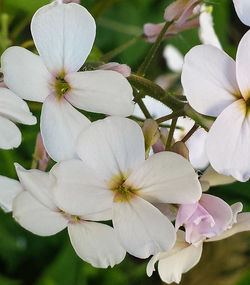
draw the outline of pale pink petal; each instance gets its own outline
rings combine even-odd
[[[17,126],[14,123],[9,120],[5,118],[0,115],[0,148],[3,149],[8,149],[15,148],[19,146],[21,142],[21,133]]]
[[[63,98],[59,100],[52,93],[45,101],[42,108],[41,119],[41,133],[43,140],[44,145],[49,155],[53,160],[58,161],[69,159],[76,157],[75,150],[76,139],[84,128],[90,124],[90,122],[85,116],[75,109]]]
[[[101,70],[112,70],[118,72],[124,76],[125,77],[129,77],[131,74],[131,69],[128,65],[124,64],[120,64],[116,62],[110,62],[105,64],[104,64],[100,66],[98,66],[98,69]]]
[[[36,55],[25,49],[20,47],[10,47],[2,54],[1,61],[1,68],[4,75],[4,81],[8,88],[20,97],[27,100],[38,102],[43,102],[50,93],[51,85],[53,78],[46,68],[41,58],[37,55]]]
[[[128,81],[120,73],[109,70],[98,70],[94,71],[77,72],[68,74],[64,79],[70,84],[71,90],[64,97],[73,105],[80,109],[92,112],[102,113],[110,115],[128,116],[132,114],[134,109],[133,96],[132,88]]]
[[[114,203],[113,210],[113,222],[114,228],[122,244],[128,253],[140,258],[146,258],[153,254],[171,249],[175,241],[175,231],[173,226],[169,220],[156,208],[140,197],[134,196],[131,200],[127,201]]]
[[[190,104],[194,109],[200,113],[211,116],[217,116],[229,105],[236,100],[236,96],[239,96],[240,93],[236,79],[235,69],[235,62],[227,54],[215,47],[208,45],[201,45],[193,48],[187,53],[184,59],[184,62],[182,74],[182,84],[184,89],[184,93],[187,97]]]
[[[95,32],[96,28],[94,19],[84,7],[74,3],[66,4],[60,4],[56,2],[51,3],[51,4],[44,6],[37,11],[33,17],[31,24],[31,31],[37,49],[49,71],[54,75],[60,75],[78,70],[82,66],[90,52],[95,38]]]
[[[188,221],[192,216],[198,208],[199,204],[197,201],[196,203],[183,205],[179,205],[181,206],[179,207],[176,219],[175,226],[176,229],[180,228],[182,225],[187,223]]]
[[[115,265],[119,263],[125,258],[126,252],[119,242],[112,227],[108,226],[104,224],[92,222],[87,222],[83,221],[83,222],[73,224],[69,224],[68,231],[72,245],[79,257],[90,264],[95,267],[102,268],[106,268],[109,266],[113,267]]]
[[[240,19],[245,25],[250,26],[250,20],[249,16],[250,10],[250,4],[249,0],[233,0],[233,1],[235,8],[237,14]]]
[[[12,210],[12,202],[13,200],[23,189],[22,185],[16,180],[4,176],[0,176],[0,207],[6,212],[11,212]]]
[[[28,105],[23,100],[8,89],[6,88],[0,88],[0,114],[5,117],[16,122],[25,124],[30,125],[36,124],[37,121],[30,111]]]
[[[209,131],[206,145],[208,158],[212,166],[218,173],[231,176],[240,181],[247,181],[250,176],[250,151],[249,147],[250,129],[250,115],[247,113],[245,101],[241,99],[232,104],[224,110],[216,120]]]
[[[16,171],[20,182],[24,190],[25,190],[31,194],[34,198],[46,207],[52,210],[56,210],[58,208],[57,207],[53,201],[52,189],[52,185],[54,185],[55,184],[54,177],[51,177],[48,173],[35,169],[27,170],[23,168],[23,167],[16,163],[15,162]]]
[[[48,236],[53,235],[61,231],[67,226],[68,222],[59,212],[53,211],[46,207],[37,200],[30,194],[26,191],[23,191],[14,199],[13,204],[13,216],[20,225],[27,230],[35,234],[42,236]]]
[[[138,168],[133,171],[126,181],[125,184],[132,187],[132,189],[140,189],[139,195],[148,200],[154,202],[186,204],[198,201],[201,195],[201,187],[197,175],[189,162],[181,156],[172,152],[161,152],[151,156]]]
[[[112,191],[108,189],[108,185],[98,177],[92,169],[86,164],[79,160],[68,160],[57,164],[51,169],[51,174],[56,177],[56,184],[53,188],[54,199],[59,208],[70,214],[77,215],[94,214],[101,211],[110,209],[112,206],[113,195]]]
[[[242,95],[246,101],[250,98],[250,80],[248,76],[250,60],[249,50],[250,46],[250,31],[248,31],[243,37],[240,42],[238,48],[236,58],[236,74],[239,87],[241,91]],[[250,8],[250,4],[248,4],[249,6],[249,10]]]
[[[145,153],[144,140],[141,128],[137,123],[129,119],[117,117],[107,117],[109,118],[92,123],[91,126],[82,132],[79,138],[77,146],[77,153],[82,160],[91,168],[93,169],[99,178],[108,183],[113,176],[123,174],[125,177],[134,168],[138,167],[145,159]]]

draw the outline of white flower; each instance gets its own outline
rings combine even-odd
[[[75,109],[72,105],[80,109],[112,115],[128,116],[133,113],[132,89],[127,80],[118,72],[101,70],[93,71],[77,72],[82,66],[91,50],[94,41],[96,28],[94,19],[85,8],[75,3],[65,4],[54,2],[39,9],[33,17],[31,24],[31,32],[40,57],[21,47],[10,47],[3,54],[1,60],[5,83],[11,90],[22,98],[30,101],[43,102],[41,118],[41,131],[45,147],[50,156],[57,161],[74,157],[75,141],[80,131],[90,123],[88,119]]]
[[[172,223],[155,207],[150,203],[185,203],[185,201],[195,202],[201,197],[201,189],[196,174],[187,160],[177,154],[169,152],[163,152],[153,155],[145,161],[145,150],[142,130],[136,122],[128,119],[116,117],[110,117],[93,123],[80,134],[77,146],[77,153],[81,160],[72,160],[60,162],[51,169],[56,178],[56,184],[53,190],[55,200],[58,206],[64,211],[79,215],[106,210],[113,210],[112,218],[114,229],[122,244],[128,253],[141,258],[145,258],[160,251],[167,251],[172,247],[175,241],[175,232]]]
[[[72,245],[79,257],[96,267],[105,268],[109,266],[113,267],[116,264],[121,262],[124,258],[126,253],[115,236],[113,228],[104,224],[93,222],[94,221],[110,220],[111,213],[107,212],[101,214],[97,213],[91,215],[77,216],[65,212],[58,208],[53,198],[51,188],[54,183],[54,177],[47,173],[37,170],[26,170],[16,164],[17,173],[24,190],[17,195],[13,201],[13,216],[21,226],[35,234],[42,236],[48,236],[56,234],[65,228],[67,228]]]
[[[36,119],[29,110],[28,105],[20,98],[14,94],[8,89],[0,86],[0,148],[5,149],[10,149],[14,147],[18,147],[21,142],[21,133],[18,128],[12,121],[24,124],[31,125],[36,124]]]
[[[182,75],[182,83],[184,88],[184,92],[191,106],[197,111],[205,115],[217,117],[209,132],[206,145],[208,158],[213,168],[218,172],[225,175],[230,175],[240,181],[245,181],[249,179],[250,175],[250,151],[249,147],[250,137],[250,111],[249,107],[250,83],[248,74],[250,61],[249,53],[250,43],[250,32],[247,32],[240,42],[237,53],[236,62],[221,50],[209,45],[203,45],[195,47],[186,55]]]
[[[250,20],[249,16],[250,10],[250,2],[247,0],[233,0],[233,1],[235,8],[237,14],[240,19],[245,25],[250,26]]]

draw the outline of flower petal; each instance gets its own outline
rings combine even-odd
[[[245,101],[242,99],[235,102],[225,109],[216,120],[209,131],[206,145],[208,158],[212,166],[218,173],[232,176],[236,179],[243,182],[249,179],[250,175],[250,151],[249,147],[250,131],[250,115],[247,113]]]
[[[139,195],[151,202],[172,203],[184,204],[197,202],[201,195],[201,187],[197,175],[189,162],[181,156],[172,152],[161,152],[151,156],[138,168],[134,170],[128,178],[125,183],[133,189],[139,189]]]
[[[28,106],[23,100],[8,89],[6,88],[1,88],[0,86],[0,114],[5,117],[16,122],[31,125],[36,124],[37,121],[30,111]]]
[[[200,45],[202,46],[197,46],[191,49],[185,56],[182,74],[182,84],[184,89],[184,93],[187,97],[190,104],[195,110],[203,114],[211,116],[217,116],[230,104],[236,100],[236,98],[240,93],[236,79],[235,68],[235,62],[227,54],[215,47],[208,45]]]
[[[249,50],[250,46],[250,31],[244,35],[239,44],[236,57],[236,73],[237,79],[242,95],[246,101],[250,98],[250,80],[248,76],[250,60]],[[249,8],[249,12],[250,10],[250,4],[248,2]]]
[[[4,176],[0,176],[0,207],[6,212],[11,212],[12,210],[12,202],[15,197],[23,190],[22,186],[18,181]]]
[[[137,123],[129,119],[117,117],[107,117],[109,118],[92,123],[90,127],[84,130],[79,138],[77,146],[77,153],[81,159],[91,168],[93,169],[98,177],[104,181],[108,182],[113,176],[122,174],[126,176],[128,172],[135,168],[143,162],[145,158],[145,151],[143,134],[141,129]]]
[[[159,210],[143,199],[135,195],[131,200],[124,202],[115,202],[113,208],[113,222],[114,228],[122,244],[128,253],[140,258],[146,258],[153,254],[171,249],[175,241],[175,231],[173,226],[166,216],[163,215]]]
[[[53,211],[46,207],[37,200],[30,194],[26,191],[23,191],[14,199],[13,204],[13,216],[22,227],[30,231],[35,234],[42,236],[48,236],[53,235],[59,232],[64,229],[67,225],[68,221],[58,212]]]
[[[1,116],[0,117],[0,148],[3,149],[8,149],[15,148],[19,146],[21,142],[21,134],[19,129],[18,128],[14,123],[7,119]]]
[[[94,214],[101,211],[110,209],[112,206],[113,194],[111,190],[108,190],[107,186],[104,181],[101,181],[99,177],[95,175],[95,172],[86,164],[79,160],[69,160],[56,164],[51,170],[51,174],[56,177],[56,184],[53,190],[55,201],[59,208],[71,214],[76,215]]]
[[[41,120],[41,133],[46,150],[51,158],[56,161],[59,161],[69,159],[76,157],[75,150],[75,146],[76,140],[78,136],[83,129],[90,124],[90,121],[83,115],[78,111],[71,106],[66,100],[62,98],[60,102],[53,94],[47,97],[42,107]]]
[[[109,266],[113,267],[116,264],[120,263],[124,259],[126,252],[122,247],[119,242],[112,227],[108,226],[104,224],[92,222],[79,222],[81,223],[69,224],[68,231],[72,245],[79,257],[90,264],[95,267],[102,268],[106,268]]]
[[[53,79],[52,75],[49,73],[40,57],[23,48],[19,47],[10,47],[2,54],[1,61],[1,68],[4,75],[4,81],[7,86],[16,94],[20,97],[27,100],[38,102],[43,102],[50,93],[50,84]]]
[[[70,103],[80,109],[92,112],[102,113],[112,115],[128,116],[132,114],[134,109],[133,96],[132,88],[126,78],[117,72],[104,70],[77,72],[68,74],[65,79],[69,84],[71,88],[70,92],[65,97]]]
[[[74,3],[66,4],[60,4],[56,1],[39,9],[33,17],[31,24],[31,30],[34,41],[38,51],[49,71],[54,75],[59,75],[64,72],[66,73],[77,71],[82,66],[90,52],[95,38],[95,32],[96,28],[94,19],[86,9],[82,6]]]
[[[249,17],[250,9],[250,4],[248,0],[233,0],[233,1],[235,8],[237,14],[240,19],[245,25],[250,26],[250,21]]]
[[[171,45],[167,45],[164,49],[163,53],[163,57],[165,58],[167,66],[168,66],[171,71],[176,72],[181,72],[183,64],[184,59],[183,56],[178,49]]]
[[[240,213],[237,217],[237,223],[233,224],[232,228],[229,229],[223,232],[220,236],[216,237],[206,240],[207,242],[216,241],[227,238],[235,234],[246,231],[250,231],[250,212],[246,212],[244,213]]]
[[[25,169],[17,163],[15,163],[16,170],[19,180],[22,185],[24,190],[28,191],[33,197],[46,207],[52,210],[56,210],[57,208],[53,200],[52,189],[51,191],[52,186],[55,182],[53,178],[48,173],[35,169],[27,170]]]

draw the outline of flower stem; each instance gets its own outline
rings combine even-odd
[[[155,56],[157,51],[159,48],[164,35],[167,30],[172,23],[173,22],[166,22],[157,38],[155,42],[151,48],[149,52],[146,56],[143,62],[140,66],[137,72],[137,75],[141,76],[145,76],[146,72],[148,68]]]
[[[173,118],[170,128],[169,134],[168,136],[166,145],[165,150],[168,151],[170,150],[173,137],[176,125],[178,118]]]
[[[179,116],[184,116],[185,114],[184,109],[181,109],[181,110],[173,112],[171,114],[161,117],[156,120],[157,123],[159,124],[166,121],[171,119],[181,117]]]
[[[138,91],[134,88],[133,87],[134,102],[136,102],[139,106],[144,115],[147,119],[151,118],[151,115],[147,108],[142,99],[139,95]]]
[[[190,130],[184,137],[181,141],[184,143],[190,138],[199,127],[200,126],[195,123],[194,125]]]

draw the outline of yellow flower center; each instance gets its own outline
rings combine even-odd
[[[71,88],[68,82],[64,80],[65,74],[62,74],[56,77],[56,81],[53,85],[55,91],[57,96],[58,96],[59,100],[60,99],[69,91],[70,91]]]

